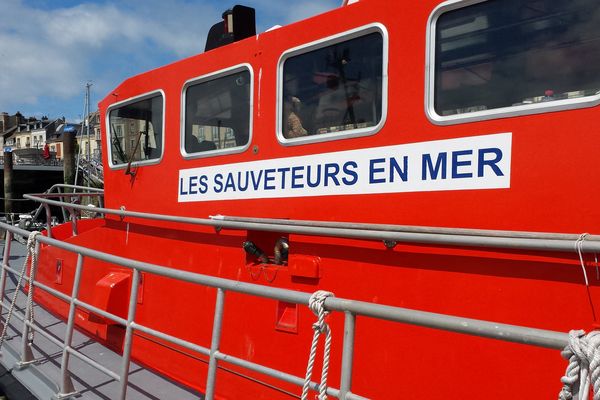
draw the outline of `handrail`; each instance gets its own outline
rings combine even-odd
[[[265,219],[260,222],[208,218],[207,219],[130,211],[87,206],[61,202],[42,197],[34,194],[25,194],[25,198],[35,200],[45,204],[118,216],[122,219],[127,217],[204,226],[209,226],[219,229],[252,230],[287,233],[314,236],[322,236],[366,240],[382,241],[387,245],[393,246],[399,243],[410,243],[449,246],[460,246],[562,252],[570,252],[580,249],[582,253],[600,253],[600,235],[587,235],[584,240],[579,240],[580,236],[565,234],[552,234],[553,238],[548,238],[546,233],[523,232],[529,236],[501,236],[493,233],[510,231],[489,231],[486,236],[483,230],[457,230],[458,233],[426,231],[391,230],[375,229],[376,225],[369,225],[372,229],[366,229],[361,227],[328,226],[323,223],[321,225],[285,223],[282,221]],[[438,230],[443,228],[428,228]]]
[[[545,232],[521,231],[479,229],[439,227],[408,225],[382,224],[327,221],[311,220],[299,220],[264,218],[259,218],[219,215],[209,216],[210,219],[217,220],[241,222],[266,223],[282,225],[305,226],[324,227],[350,229],[381,231],[401,232],[424,233],[445,234],[452,235],[483,236],[517,238],[542,239],[575,240],[580,238],[580,234],[553,233]],[[584,240],[600,240],[600,235],[587,235]]]
[[[194,350],[203,349],[202,353],[210,356],[209,373],[207,379],[207,399],[213,399],[217,362],[224,361],[301,386],[302,378],[233,357],[219,350],[221,324],[225,295],[228,291],[304,305],[308,305],[310,294],[302,292],[225,279],[130,259],[38,235],[35,239],[37,244],[41,243],[77,254],[78,258],[71,297],[62,293],[59,297],[68,299],[70,306],[61,367],[62,381],[57,397],[64,398],[72,388],[68,370],[69,354],[79,356],[71,346],[72,331],[74,327],[75,307],[81,307],[93,310],[92,306],[77,298],[85,256],[131,269],[133,273],[127,320],[102,310],[102,315],[126,326],[126,337],[124,345],[121,372],[118,376],[121,386],[121,399],[125,399],[133,330],[139,330]],[[326,310],[343,312],[346,316],[344,327],[345,337],[343,346],[341,380],[344,386],[341,390],[329,387],[326,394],[342,399],[365,399],[350,392],[354,330],[355,316],[363,316],[477,336],[561,350],[568,344],[568,337],[566,333],[448,315],[340,298],[328,297],[324,304]],[[211,347],[207,349],[179,338],[175,341],[164,333],[136,323],[135,316],[140,271],[218,289]],[[11,270],[7,262],[10,252],[10,242],[13,234],[24,236],[30,232],[0,222],[0,228],[7,231],[0,288],[3,292],[7,269]],[[94,362],[81,357],[85,361],[113,377],[117,374]],[[25,366],[32,362],[24,348],[21,355],[21,363]],[[48,287],[25,276],[32,286],[44,290]],[[38,325],[25,323],[23,336],[28,328],[39,329]],[[312,382],[310,387],[315,391],[319,384]],[[53,289],[46,292],[52,294]]]
[[[50,194],[59,189],[73,189],[73,192],[68,194],[62,193],[62,197],[71,196],[76,196],[80,193],[76,193],[75,190],[86,190],[89,192],[95,192],[100,198],[103,194],[104,190],[99,188],[94,188],[68,184],[59,184],[61,183],[52,185],[45,193],[35,194],[38,196],[42,196]],[[36,210],[33,216],[33,220],[37,220],[43,208],[44,208],[43,202]],[[67,217],[62,206],[63,217],[66,222]],[[25,194],[24,197],[27,200],[33,200],[26,197],[29,195]],[[61,193],[60,191],[57,193]]]

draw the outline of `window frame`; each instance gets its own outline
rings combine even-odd
[[[529,115],[594,107],[600,104],[600,94],[578,98],[557,100],[549,102],[504,107],[467,113],[442,116],[437,113],[434,106],[435,94],[435,69],[436,33],[437,21],[442,14],[459,9],[486,2],[490,0],[448,0],[438,5],[431,13],[427,23],[426,42],[425,107],[426,117],[435,125],[449,125]]]
[[[379,22],[366,25],[297,46],[283,52],[278,62],[277,71],[276,116],[276,134],[278,142],[284,146],[291,146],[322,142],[373,135],[380,131],[385,124],[387,118],[388,100],[388,71],[389,49],[389,35],[385,26]],[[374,126],[341,131],[310,135],[296,138],[285,138],[283,134],[283,86],[284,64],[287,59],[313,51],[367,35],[373,33],[379,33],[382,37],[382,62],[381,117],[378,123]]]
[[[253,138],[254,96],[254,72],[252,66],[248,63],[241,63],[221,70],[210,72],[206,74],[192,78],[184,82],[181,93],[180,135],[180,152],[183,158],[187,160],[223,155],[240,153],[244,152],[250,147]],[[238,146],[230,148],[211,150],[200,152],[188,153],[185,148],[186,109],[186,102],[187,98],[186,93],[187,89],[191,86],[228,76],[240,71],[245,71],[249,71],[250,79],[249,104],[249,131],[248,142],[243,146]]]
[[[115,109],[144,100],[154,97],[158,94],[162,97],[162,126],[161,137],[162,143],[160,156],[154,159],[131,162],[131,167],[159,164],[163,160],[166,143],[165,126],[166,118],[165,114],[166,110],[166,96],[163,89],[157,89],[124,100],[110,105],[107,109],[105,118],[106,130],[106,138],[109,168],[112,170],[126,169],[129,162],[116,164],[112,162],[112,156],[111,127],[110,120],[110,113]]]

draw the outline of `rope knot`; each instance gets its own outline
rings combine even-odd
[[[35,244],[36,237],[42,233],[38,231],[31,231],[29,235],[27,241],[27,247],[28,251],[33,252]]]
[[[591,383],[594,396],[593,400],[600,400],[600,331],[593,331],[587,334],[582,330],[573,330],[569,332],[569,343],[561,353],[562,357],[570,362],[562,379],[563,387],[559,395],[559,400],[572,400],[575,393],[579,392],[581,398],[586,398],[589,392]]]
[[[318,317],[318,321],[313,324],[313,329],[318,332],[322,334],[326,332],[327,326],[323,319],[329,314],[329,311],[325,310],[324,305],[325,300],[329,297],[333,297],[335,295],[333,293],[326,291],[320,290],[313,293],[310,298],[308,306],[314,315]]]
[[[320,290],[315,292],[310,296],[308,305],[311,311],[318,317],[318,321],[311,325],[314,331],[303,389],[301,399],[307,400],[308,396],[308,392],[311,384],[311,378],[316,356],[318,342],[321,335],[325,335],[325,339],[323,357],[323,362],[321,374],[321,382],[318,386],[319,395],[318,400],[327,400],[327,381],[331,342],[331,331],[328,325],[325,321],[325,317],[330,313],[324,308],[324,303],[328,297],[334,297],[333,293]]]

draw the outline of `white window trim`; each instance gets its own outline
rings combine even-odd
[[[111,130],[110,117],[110,113],[115,109],[143,100],[154,97],[158,94],[162,97],[163,104],[162,113],[162,144],[160,156],[157,158],[149,160],[138,161],[134,161],[130,164],[133,167],[158,164],[162,161],[166,145],[165,125],[166,119],[165,111],[166,109],[166,96],[164,90],[160,89],[149,92],[147,92],[137,96],[129,98],[111,105],[107,109],[105,118],[106,128],[106,140],[108,152],[108,160],[110,169],[115,170],[123,169],[127,168],[128,163],[124,163],[114,164],[112,161],[112,144],[110,134]]]
[[[182,89],[181,100],[180,129],[180,153],[184,159],[192,159],[203,158],[221,155],[241,153],[245,151],[249,148],[253,138],[254,82],[254,73],[252,67],[249,63],[244,63],[213,72],[190,79],[185,82]],[[200,152],[188,153],[185,149],[185,127],[186,105],[186,92],[189,87],[195,85],[231,75],[244,70],[249,72],[250,77],[249,106],[249,134],[248,141],[245,145],[222,149],[211,150]]]
[[[600,104],[600,94],[573,99],[566,99],[534,104],[504,107],[481,111],[447,116],[441,116],[434,109],[435,85],[435,47],[436,25],[438,18],[446,12],[466,7],[487,1],[488,0],[449,0],[436,7],[430,15],[427,26],[426,49],[425,104],[425,111],[429,121],[437,125],[448,125],[520,116],[593,107]]]
[[[276,131],[278,141],[285,146],[290,146],[329,141],[350,138],[367,136],[376,134],[384,125],[387,117],[388,99],[388,60],[389,36],[387,30],[383,24],[379,23],[373,23],[295,47],[284,52],[280,58],[278,64],[277,76],[276,113]],[[337,132],[310,135],[297,138],[285,138],[283,134],[282,120],[283,118],[283,67],[285,62],[288,58],[306,53],[346,41],[371,34],[376,32],[381,34],[383,43],[382,68],[382,105],[380,121],[374,126],[365,128],[354,129]]]

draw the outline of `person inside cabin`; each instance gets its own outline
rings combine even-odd
[[[307,130],[303,127],[302,122],[300,116],[300,111],[301,103],[300,99],[294,96],[290,96],[284,103],[284,110],[283,108],[285,125],[284,128],[284,138],[294,138],[306,136],[308,134]]]
[[[283,134],[286,139],[302,137],[308,135],[308,131],[304,127],[301,118],[301,100],[296,96],[298,81],[296,76],[292,74],[286,74],[285,79],[283,113]]]

